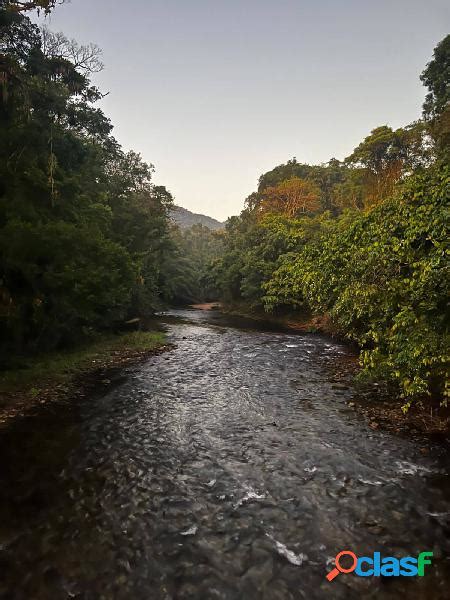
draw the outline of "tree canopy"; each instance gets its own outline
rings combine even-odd
[[[101,69],[100,52],[95,45],[81,46],[62,35],[39,29],[26,15],[33,7],[49,11],[55,2],[10,3],[0,12],[0,27],[3,53],[1,63],[3,96],[0,105],[0,319],[2,353],[31,351],[68,344],[94,331],[113,327],[127,318],[151,313],[164,303],[169,294],[168,278],[163,266],[174,251],[168,214],[173,199],[166,188],[152,184],[152,167],[133,151],[125,152],[112,135],[112,123],[95,104],[102,94],[90,81],[90,74]]]
[[[413,399],[434,396],[445,402],[449,343],[447,315],[448,303],[448,236],[447,227],[449,188],[448,136],[444,116],[448,114],[449,69],[447,36],[438,46],[422,77],[429,90],[424,103],[424,119],[394,130],[386,124],[373,129],[344,162],[332,160],[322,165],[301,164],[295,157],[259,177],[258,189],[248,197],[242,214],[227,221],[223,255],[213,265],[213,274],[222,298],[226,303],[280,314],[299,309],[314,314],[327,315],[339,332],[360,346],[363,373],[383,378],[394,384],[403,396],[405,408]]]

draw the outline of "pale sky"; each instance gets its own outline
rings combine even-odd
[[[110,94],[100,103],[114,125],[114,135],[125,148],[135,150],[156,167],[154,182],[165,185],[174,195],[178,205],[222,220],[241,211],[245,197],[255,190],[259,175],[294,156],[301,162],[322,163],[333,157],[343,159],[376,125],[388,124],[395,128],[419,118],[425,91],[418,76],[431,58],[434,46],[450,31],[450,2],[443,0],[131,0],[72,0],[69,4],[57,7],[46,21],[52,31],[61,31],[83,43],[94,42],[102,48],[105,70],[93,78],[102,91]]]

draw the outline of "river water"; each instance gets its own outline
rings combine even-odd
[[[212,311],[184,310],[163,317],[175,349],[132,369],[108,391],[76,404],[47,406],[30,417],[19,419],[0,435],[1,464],[0,591],[1,599],[197,599],[263,600],[380,598],[437,600],[450,598],[450,487],[447,475],[448,453],[440,445],[403,439],[372,428],[346,404],[364,392],[350,383],[345,367],[350,352],[343,346],[319,335],[290,333],[255,327]],[[332,583],[325,580],[336,553],[346,548],[362,556],[378,551],[387,556],[417,555],[421,551],[434,551],[433,565],[426,568],[424,577],[358,577],[354,574],[340,574]]]

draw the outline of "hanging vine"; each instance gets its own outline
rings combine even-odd
[[[57,165],[57,160],[56,156],[53,151],[53,120],[50,129],[50,138],[49,143],[50,147],[50,151],[48,163],[48,179],[50,190],[51,205],[54,209],[57,192],[54,175]]]

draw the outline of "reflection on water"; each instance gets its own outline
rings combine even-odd
[[[0,532],[0,598],[17,599],[213,599],[388,598],[447,599],[450,580],[449,547],[450,499],[445,452],[436,447],[426,456],[416,444],[372,429],[345,405],[358,392],[347,382],[333,379],[331,366],[348,352],[344,347],[320,336],[261,330],[251,323],[209,311],[173,311],[165,320],[176,349],[132,370],[127,380],[102,397],[94,397],[78,406],[52,406],[35,416],[18,421],[0,437],[2,461],[0,507],[4,517]],[[345,548],[366,556],[376,550],[384,554],[402,556],[433,549],[435,563],[424,578],[365,578],[342,574],[330,584],[325,578],[335,554]]]

